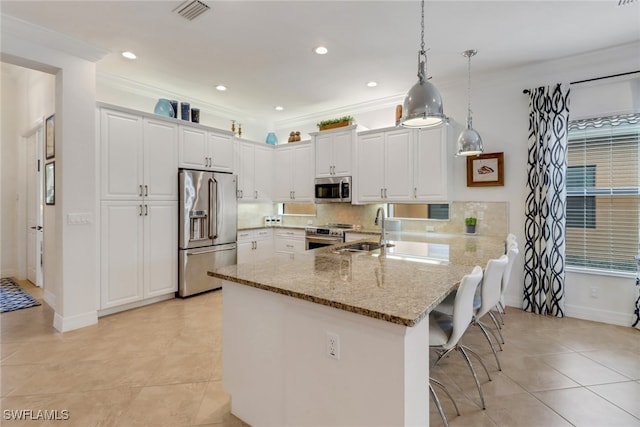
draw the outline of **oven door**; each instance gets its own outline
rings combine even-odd
[[[322,247],[329,246],[345,242],[344,241],[344,238],[324,236],[317,236],[306,236],[306,240],[305,249],[308,250],[314,249]]]

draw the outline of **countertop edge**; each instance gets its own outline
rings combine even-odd
[[[214,277],[236,283],[291,297],[334,308],[372,318],[409,327],[413,327],[426,317],[431,310],[428,309],[422,312],[414,319],[409,319],[391,315],[342,303],[298,292],[288,290],[230,276],[211,271],[207,271],[208,275]]]

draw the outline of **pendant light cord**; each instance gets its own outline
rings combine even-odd
[[[471,118],[472,114],[471,107],[471,58],[472,54],[467,54],[468,60],[468,112],[467,123],[468,127],[471,127]]]
[[[425,40],[424,42],[425,36],[424,13],[424,0],[422,0],[421,7],[421,49],[420,53],[426,56],[425,45]]]

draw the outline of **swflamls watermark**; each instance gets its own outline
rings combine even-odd
[[[69,411],[65,409],[59,410],[55,409],[51,410],[16,409],[5,409],[3,412],[3,419],[9,421],[9,420],[20,421],[62,421],[71,419]]]

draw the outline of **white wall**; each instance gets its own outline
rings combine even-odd
[[[98,260],[97,256],[96,193],[95,82],[95,61],[103,57],[106,52],[78,41],[3,15],[1,52],[3,61],[55,74],[55,120],[56,204],[45,209],[45,255],[44,272],[45,290],[51,295],[49,300],[55,311],[54,326],[61,332],[97,323]],[[93,220],[88,224],[70,225],[65,222],[69,213],[85,213]]]
[[[2,123],[0,130],[0,230],[0,273],[1,277],[17,276],[18,264],[16,250],[17,232],[16,228],[17,216],[17,208],[15,184],[14,179],[17,173],[18,145],[19,138],[18,133],[17,119],[19,115],[13,103],[18,96],[17,84],[18,78],[13,74],[2,71],[0,86]]]

